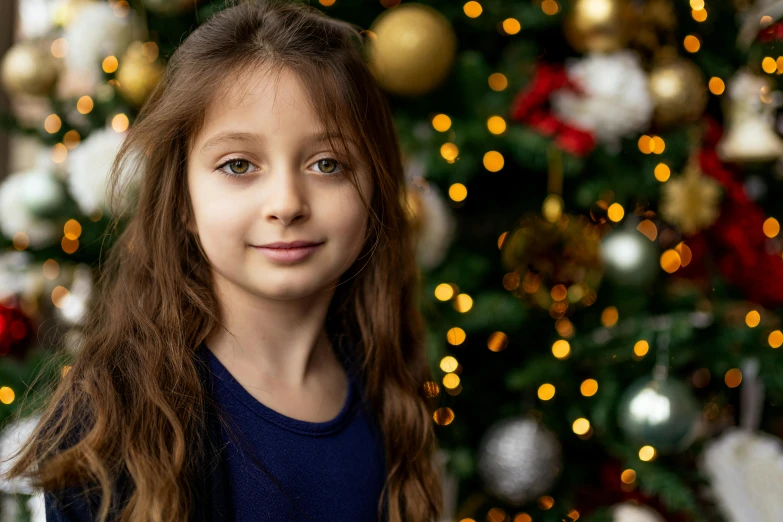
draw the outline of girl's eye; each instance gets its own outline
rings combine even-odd
[[[251,163],[247,160],[240,158],[235,158],[227,161],[223,164],[218,167],[218,171],[219,170],[228,176],[239,177],[243,175],[248,173]],[[226,171],[224,167],[228,167],[230,171]]]
[[[314,163],[313,165],[318,165],[322,173],[331,175],[335,175],[343,170],[344,170],[339,162],[333,158],[322,158]],[[342,167],[338,171],[338,165]]]

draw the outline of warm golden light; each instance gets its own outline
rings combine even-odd
[[[555,394],[555,387],[551,384],[547,383],[542,385],[538,389],[538,398],[544,401],[547,401],[553,398]]]
[[[592,397],[597,393],[598,389],[598,382],[594,379],[587,379],[582,382],[580,387],[580,391],[583,396],[588,397]]]
[[[504,118],[500,116],[491,116],[487,121],[487,126],[490,133],[497,135],[501,134],[506,131],[507,126],[506,122]]]
[[[76,148],[79,144],[81,140],[80,134],[75,130],[70,130],[64,135],[63,139],[63,143],[68,150],[72,150]]]
[[[459,345],[463,343],[466,339],[466,334],[463,328],[455,327],[450,329],[447,333],[447,342],[452,345]]]
[[[656,450],[651,446],[647,445],[642,447],[639,451],[639,456],[640,460],[645,461],[645,462],[650,461],[654,458],[656,454]]]
[[[692,10],[692,17],[695,21],[699,22],[703,22],[707,20],[708,14],[705,8],[700,10]]]
[[[777,65],[775,59],[769,56],[763,58],[761,66],[763,71],[769,74],[774,74],[777,70]]]
[[[601,321],[604,327],[609,327],[614,326],[617,322],[619,318],[619,313],[616,307],[610,306],[603,310],[601,317]]]
[[[626,484],[631,484],[636,481],[636,472],[632,469],[625,469],[621,474],[621,481]]]
[[[497,91],[501,91],[505,90],[508,86],[508,81],[505,75],[498,73],[494,73],[489,76],[488,81],[489,86],[492,90]]]
[[[440,283],[436,288],[434,294],[437,299],[441,301],[447,301],[451,299],[454,295],[454,290],[452,286],[446,283]]]
[[[465,15],[471,18],[476,18],[482,14],[483,9],[480,3],[476,1],[470,1],[464,4],[463,9]]]
[[[62,122],[59,116],[55,114],[51,114],[45,119],[44,126],[45,130],[50,134],[53,134],[57,132],[61,129]]]
[[[578,435],[583,435],[587,433],[590,429],[590,422],[585,418],[578,418],[573,422],[572,427],[574,433]]]
[[[688,52],[692,53],[696,53],[700,48],[700,41],[696,36],[692,35],[685,36],[685,38],[683,43],[684,47]]]
[[[15,397],[15,393],[11,388],[7,386],[2,386],[4,387],[0,387],[0,401],[4,404],[8,405],[14,402]]]
[[[87,114],[93,110],[94,106],[94,102],[90,96],[82,96],[77,103],[77,109],[79,113],[83,114]]]
[[[433,415],[433,418],[437,424],[442,425],[447,425],[451,423],[454,419],[454,414],[450,407],[443,407],[436,410]]]
[[[456,359],[452,356],[446,356],[440,360],[440,367],[442,371],[449,373],[454,371],[458,368],[458,363]]]
[[[736,388],[741,384],[742,380],[742,374],[741,370],[737,368],[734,368],[727,371],[724,377],[725,384],[730,388]]]
[[[467,198],[467,188],[461,183],[454,183],[449,188],[449,196],[452,200],[456,202],[460,202]]]
[[[770,238],[774,238],[779,234],[780,230],[780,225],[777,219],[770,217],[765,220],[763,224],[763,231],[766,236]]]
[[[454,306],[457,311],[461,313],[465,313],[469,311],[473,306],[473,299],[467,294],[462,293],[457,296],[455,301]]]
[[[662,269],[668,273],[674,273],[680,268],[681,264],[681,259],[679,254],[675,249],[670,249],[662,253],[660,260],[660,265]]]
[[[659,155],[663,153],[665,149],[665,141],[659,136],[652,136],[651,147],[652,152]]]
[[[441,146],[440,150],[441,156],[449,162],[455,161],[459,154],[459,148],[454,143],[448,142]]]
[[[443,377],[442,382],[445,387],[449,389],[454,389],[458,387],[460,383],[460,379],[458,375],[454,373],[448,373]]]
[[[554,356],[558,359],[564,359],[568,358],[571,352],[571,348],[569,342],[563,339],[561,339],[554,342],[552,346],[552,352]]]
[[[659,163],[654,170],[654,175],[657,180],[661,182],[666,182],[669,178],[671,173],[670,169],[667,165],[663,163]]]
[[[646,355],[649,351],[649,343],[645,340],[640,340],[635,343],[634,348],[634,354],[638,357],[642,357]]]
[[[115,116],[112,120],[112,128],[115,132],[120,133],[124,132],[128,129],[129,125],[129,119],[127,115],[122,113]]]
[[[61,241],[61,246],[64,252],[68,254],[73,254],[78,250],[79,244],[79,240],[75,239],[71,240],[64,236]]]
[[[654,143],[652,138],[647,135],[642,135],[639,139],[637,143],[638,147],[641,152],[645,154],[649,154],[653,152]]]
[[[483,160],[483,164],[486,169],[491,172],[498,172],[503,168],[504,164],[504,159],[501,153],[494,151],[489,151],[484,155]]]
[[[709,84],[708,84],[710,92],[715,95],[720,95],[724,93],[725,89],[725,83],[721,78],[717,77],[713,77],[709,80]]]
[[[554,0],[544,0],[541,4],[542,11],[547,15],[551,16],[556,14],[560,8],[558,3]]]
[[[610,205],[607,211],[607,215],[610,220],[614,222],[618,222],[622,220],[624,216],[624,208],[618,203],[614,203]]]
[[[77,239],[81,234],[82,228],[80,224],[74,219],[70,219],[65,223],[64,228],[64,233],[67,238],[71,240]]]
[[[61,308],[65,305],[63,302],[70,294],[68,290],[64,287],[59,285],[53,289],[51,296],[52,302],[56,307]]]
[[[507,348],[509,340],[507,335],[503,332],[493,332],[488,339],[487,345],[490,351],[494,352],[498,352],[502,351]]]
[[[440,132],[446,132],[451,128],[452,122],[451,118],[445,114],[439,114],[434,116],[432,120],[432,125],[434,129]]]
[[[751,310],[746,314],[745,321],[747,326],[753,328],[759,325],[761,317],[759,312],[755,310]]]
[[[102,68],[105,73],[112,73],[116,72],[119,66],[118,59],[114,56],[108,56],[103,60],[102,64]]]
[[[502,24],[503,29],[506,33],[510,35],[514,35],[520,32],[521,28],[521,24],[517,19],[513,18],[508,18],[503,21]]]

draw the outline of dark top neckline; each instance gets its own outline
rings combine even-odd
[[[340,411],[333,419],[323,422],[312,422],[292,418],[277,411],[262,403],[243,387],[213,353],[209,350],[205,342],[200,346],[211,368],[216,387],[226,390],[239,402],[257,416],[286,430],[304,435],[315,436],[325,436],[340,430],[355,412],[355,405],[357,397],[355,378],[352,372],[346,367],[346,373],[348,377],[348,391],[346,399]]]

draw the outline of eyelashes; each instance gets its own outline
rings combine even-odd
[[[242,178],[256,170],[249,170],[250,166],[254,166],[249,160],[239,157],[229,159],[220,165],[216,170],[230,178]],[[332,157],[324,157],[314,161],[310,166],[322,164],[320,163],[324,162],[334,163],[335,172],[318,172],[325,177],[337,177],[345,172],[347,168],[343,163]]]

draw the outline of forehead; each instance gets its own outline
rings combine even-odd
[[[239,130],[258,131],[268,134],[280,135],[306,133],[321,129],[323,125],[313,107],[308,93],[295,73],[287,68],[273,70],[267,67],[258,67],[253,69],[228,76],[217,90],[205,111],[203,127],[196,140],[198,142],[208,138],[210,134],[222,130]]]

